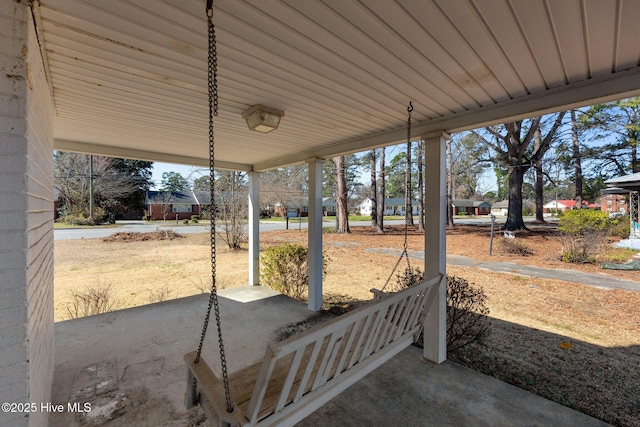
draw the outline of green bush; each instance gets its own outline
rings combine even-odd
[[[192,223],[194,220],[196,224],[200,218],[199,215],[192,215],[191,217]]]
[[[627,215],[618,215],[613,217],[609,219],[609,234],[612,236],[625,239],[629,237],[630,233],[630,221],[628,213]]]
[[[583,236],[595,231],[603,231],[607,230],[609,221],[608,213],[603,211],[588,209],[579,209],[575,210],[570,210],[563,213],[559,216],[559,225],[558,230],[563,233],[578,236]]]
[[[261,283],[285,295],[298,299],[303,299],[308,289],[308,279],[309,275],[308,262],[308,249],[298,244],[285,243],[285,244],[267,248],[262,255]],[[323,259],[323,278],[326,273],[326,259]]]
[[[101,224],[107,221],[107,214],[104,209],[98,207],[94,207],[93,216],[93,221],[89,216],[87,212],[67,212],[63,217],[63,223],[70,225],[83,225],[81,226]]]
[[[189,223],[189,220],[187,219],[185,219],[181,222],[186,225],[190,224]]]
[[[588,209],[569,210],[559,216],[559,225],[558,229],[561,233],[561,239],[563,248],[561,258],[563,262],[570,263],[593,263],[596,259],[595,254],[600,251],[608,230],[610,226],[608,212]]]

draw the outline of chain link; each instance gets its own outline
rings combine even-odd
[[[217,328],[222,372],[227,408],[227,412],[233,412],[233,407],[230,392],[226,359],[222,331],[216,279],[216,220],[215,197],[215,153],[214,122],[213,117],[218,115],[217,65],[217,55],[215,33],[215,28],[212,18],[212,8],[208,5],[207,10],[208,32],[208,92],[209,114],[209,156],[210,190],[211,202],[209,206],[209,210],[211,221],[210,231],[211,245],[211,268],[212,286],[201,336],[194,363],[199,363],[211,314],[213,307]],[[193,389],[193,403],[197,404],[197,382],[194,378]]]
[[[408,173],[405,180],[405,216],[404,239],[403,250],[386,281],[384,285],[380,291],[384,291],[392,278],[396,270],[403,258],[406,258],[407,266],[407,270],[411,270],[410,258],[408,252],[408,232],[409,222],[407,214],[408,210],[411,209],[410,195],[408,190],[410,185],[410,181],[411,177]],[[408,114],[407,125],[407,150],[410,149],[412,130],[411,132],[411,115],[413,108],[411,100],[407,109]]]
[[[404,254],[406,255],[407,265],[407,269],[411,269],[408,252],[408,237],[409,217],[409,213],[412,208],[411,199],[411,195],[409,191],[411,184],[411,177],[410,173],[407,173],[405,179],[405,217],[404,240]],[[410,100],[407,110],[408,115],[407,124],[407,156],[409,156],[409,151],[411,148],[412,126],[411,114],[413,110],[413,106]]]

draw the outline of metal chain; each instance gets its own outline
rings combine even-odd
[[[409,220],[408,215],[409,209],[412,209],[411,202],[411,194],[409,194],[409,190],[411,182],[411,177],[410,173],[407,173],[405,178],[405,217],[404,240],[404,254],[406,255],[407,265],[407,269],[411,269],[411,267],[408,252],[408,234]],[[409,151],[411,148],[412,127],[411,114],[414,109],[410,100],[407,110],[408,114],[407,125],[407,150]],[[407,156],[410,154],[407,152]]]
[[[407,215],[408,209],[411,209],[410,196],[408,189],[409,189],[411,176],[408,173],[405,180],[405,218],[404,237],[403,250],[386,281],[384,285],[380,291],[384,291],[392,278],[396,270],[403,258],[406,258],[407,264],[407,269],[411,270],[410,260],[408,252],[408,231],[409,223]],[[407,127],[407,149],[410,149],[411,137],[412,132],[411,129],[411,115],[413,108],[411,100],[407,109],[408,114]]]
[[[222,334],[221,322],[216,279],[216,223],[215,200],[215,157],[214,122],[213,117],[218,115],[217,67],[217,57],[215,33],[215,27],[212,19],[213,15],[211,1],[207,2],[208,39],[208,92],[209,114],[209,156],[210,190],[211,202],[209,208],[211,223],[210,230],[211,246],[211,266],[212,286],[201,336],[194,363],[199,363],[210,318],[212,307],[213,309],[217,327],[222,372],[227,409],[227,413],[233,412],[233,407],[230,392],[226,359]],[[197,382],[194,378],[193,388],[194,404],[197,399]]]

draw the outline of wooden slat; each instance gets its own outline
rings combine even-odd
[[[247,410],[247,417],[253,425],[257,422],[258,414],[271,376],[277,360],[276,355],[270,345],[266,351],[265,357],[261,366],[260,370]]]
[[[304,347],[295,352],[295,355],[291,366],[283,387],[275,410],[278,411],[282,409],[285,405],[290,392],[298,370],[299,366],[304,354]]]
[[[370,355],[372,351],[371,347],[373,342],[377,337],[381,328],[382,324],[384,320],[384,313],[386,310],[386,306],[384,312],[381,306],[376,314],[375,322],[372,329],[368,332],[367,337],[366,343],[360,356],[358,360],[360,363]]]
[[[340,375],[345,367],[347,360],[349,354],[353,351],[352,346],[355,336],[358,335],[358,329],[363,319],[359,319],[353,323],[345,348],[342,354],[338,365],[336,369],[336,377]]]
[[[412,307],[419,296],[416,292],[410,296],[409,301],[401,319],[398,325],[395,336],[394,335],[394,340],[400,337],[405,329],[411,313],[410,307]]]
[[[347,366],[347,370],[351,368],[356,362],[363,342],[366,334],[365,331],[369,329],[369,325],[371,324],[371,316],[366,316],[365,321],[362,331],[359,335],[358,340],[355,347],[350,359],[349,363]]]

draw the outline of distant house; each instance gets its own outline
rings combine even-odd
[[[496,216],[507,216],[508,214],[509,201],[507,200],[502,200],[502,201],[494,203],[491,207],[491,214],[495,215]]]
[[[404,216],[405,212],[405,198],[385,198],[385,206],[384,215],[386,216],[395,215]],[[357,208],[362,216],[370,216],[372,211],[373,201],[371,198],[368,198],[359,204]],[[418,205],[417,201],[413,200],[411,202],[412,212],[413,216],[418,214]]]
[[[600,202],[600,210],[607,212],[611,215],[620,214],[626,214],[628,210],[628,204],[625,196],[618,194],[606,194],[601,197]]]
[[[575,200],[553,200],[543,205],[543,214],[550,214],[554,212],[564,212],[570,210],[577,209],[577,204]],[[582,203],[582,208],[589,209],[599,209],[601,206],[584,201]]]
[[[288,200],[286,207],[281,203],[275,203],[273,208],[275,215],[283,218],[287,216],[292,217],[309,217],[308,204],[308,198],[304,197],[293,197]],[[324,197],[322,200],[323,216],[336,216],[337,207],[335,199],[331,197]]]
[[[490,215],[492,206],[488,203],[484,201],[480,200],[462,199],[452,199],[453,214],[456,215],[462,214],[471,215]]]
[[[210,194],[207,192],[195,192],[191,191],[185,192],[177,192],[155,191],[147,191],[145,203],[151,220],[174,219],[182,220],[189,219],[194,215],[200,215],[206,211],[211,202]]]

